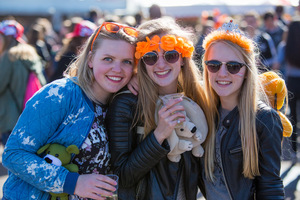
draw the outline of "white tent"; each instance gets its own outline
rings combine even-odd
[[[273,10],[275,5],[282,5],[287,7],[287,13],[289,9],[298,4],[298,0],[183,0],[179,1],[171,0],[150,0],[148,1],[144,1],[142,7],[144,12],[147,13],[148,9],[152,4],[156,4],[160,6],[164,10],[165,14],[174,17],[191,17],[200,16],[202,11],[206,10],[207,11],[217,9],[222,13],[225,13],[230,15],[237,14],[242,14],[250,10],[254,10],[258,12],[258,13],[262,13],[268,10]]]

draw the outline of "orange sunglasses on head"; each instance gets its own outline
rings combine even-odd
[[[109,22],[104,22],[100,27],[94,37],[91,44],[91,50],[92,52],[93,45],[95,40],[98,36],[103,26],[104,28],[105,26],[106,31],[113,33],[117,33],[119,30],[123,29],[123,30],[126,34],[130,36],[137,37],[138,33],[136,29],[132,27],[120,25],[120,24]]]

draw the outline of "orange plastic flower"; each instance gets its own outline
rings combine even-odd
[[[152,51],[158,49],[159,51],[159,45],[160,37],[156,35],[152,38],[152,40],[149,39],[149,37],[146,37],[146,40],[148,41],[138,42],[137,45],[135,55],[136,58],[139,59],[146,53],[150,51]]]
[[[137,45],[136,49],[135,56],[136,59],[140,59],[142,56],[148,52],[155,51],[160,51],[159,46],[165,51],[177,50],[180,54],[181,52],[182,57],[189,57],[189,59],[192,55],[194,50],[193,43],[181,37],[177,37],[174,35],[166,35],[161,38],[157,35],[155,35],[151,40],[147,37],[146,36],[146,41],[138,42]],[[161,41],[160,43],[158,42]]]
[[[164,51],[169,51],[174,50],[176,43],[177,43],[176,38],[174,35],[166,35],[162,37],[161,40],[161,45],[160,45],[162,49],[166,50]]]

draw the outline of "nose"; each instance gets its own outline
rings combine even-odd
[[[166,64],[166,62],[163,56],[163,55],[158,54],[158,59],[156,63],[157,66],[160,67],[164,67]]]
[[[228,75],[228,72],[226,67],[226,63],[223,62],[221,66],[219,71],[218,72],[219,76],[224,76]]]
[[[45,160],[47,163],[52,163],[52,160],[50,158],[46,157]]]
[[[121,66],[121,62],[115,62],[114,67],[113,65],[112,71],[117,72],[121,72],[122,67]]]

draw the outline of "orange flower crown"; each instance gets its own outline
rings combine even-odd
[[[229,23],[224,23],[219,29],[212,32],[205,37],[202,47],[206,50],[207,50],[211,43],[218,40],[228,40],[238,45],[244,49],[248,52],[250,52],[254,50],[254,44],[252,40],[247,37],[239,30],[238,25],[234,24],[232,20],[231,19]]]
[[[135,55],[135,59],[139,59],[145,54],[152,51],[160,51],[159,46],[164,50],[167,51],[175,50],[181,53],[182,57],[186,57],[190,58],[191,57],[194,50],[194,47],[192,42],[185,39],[185,38],[174,36],[176,35],[166,35],[161,38],[157,35],[154,35],[152,39],[150,41],[149,37],[146,37],[146,41],[138,42],[137,45]]]

